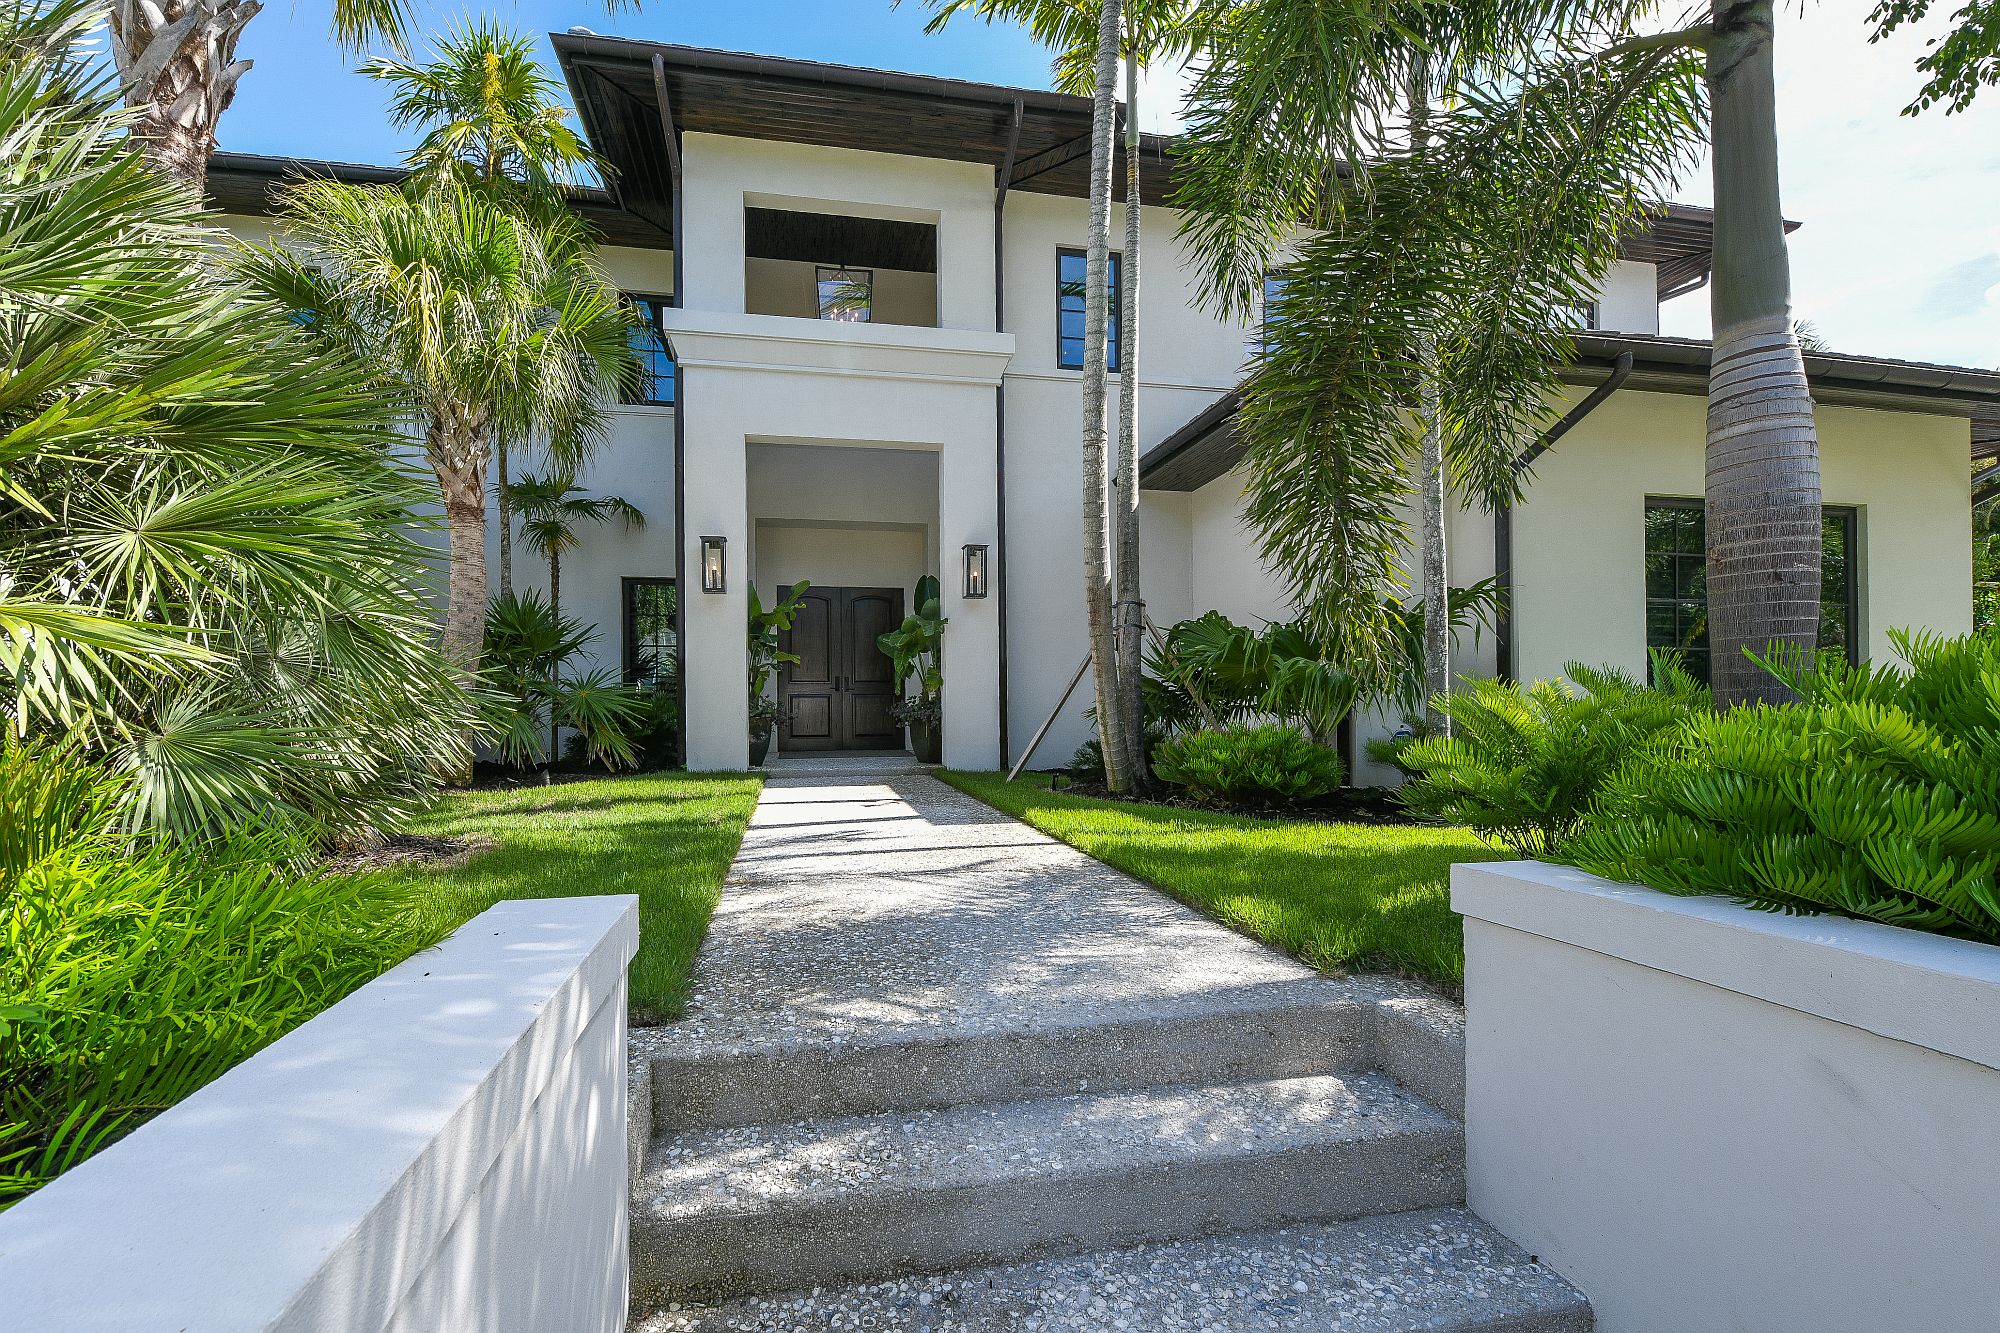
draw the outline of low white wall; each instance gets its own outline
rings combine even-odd
[[[628,1280],[627,1207],[626,966],[638,944],[635,896],[503,902],[470,921],[445,943],[400,965],[0,1217],[0,1324],[41,1333],[272,1330],[535,1330],[615,1333],[625,1325]]]
[[[1480,1215],[1581,1287],[1596,1309],[1599,1333],[1883,1333],[1990,1333],[2000,1326],[2000,966],[2000,948],[1832,917],[1788,917],[1751,911],[1718,898],[1675,898],[1556,866],[1508,863],[1453,867],[1452,905],[1466,917],[1468,1202]]]

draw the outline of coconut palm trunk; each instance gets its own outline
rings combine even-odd
[[[1128,781],[1141,788],[1148,782],[1144,746],[1143,651],[1144,620],[1139,533],[1139,475],[1138,422],[1140,389],[1138,312],[1141,229],[1140,131],[1138,121],[1138,63],[1135,38],[1128,43],[1125,58],[1126,105],[1124,142],[1126,158],[1124,247],[1120,267],[1120,351],[1121,383],[1118,456],[1116,601],[1118,630],[1119,706],[1123,713]]]
[[[1082,392],[1083,551],[1085,598],[1099,736],[1109,789],[1122,793],[1129,785],[1125,716],[1122,701],[1111,565],[1111,531],[1108,504],[1107,453],[1109,211],[1121,29],[1119,0],[1104,0],[1100,9],[1093,116],[1085,304],[1085,363]]]
[[[255,0],[113,0],[108,11],[109,44],[128,105],[139,114],[132,131],[149,162],[163,173],[183,181],[197,196],[204,190],[208,157],[215,150],[217,121],[233,99],[236,83],[252,63],[234,58],[242,30],[263,7]]]
[[[441,645],[444,655],[470,679],[479,671],[487,603],[485,472],[489,443],[486,410],[457,403],[434,404],[426,433],[426,454],[440,484],[449,537],[447,601]]]
[[[1811,651],[1816,643],[1821,579],[1821,483],[1811,397],[1790,312],[1789,263],[1779,194],[1770,0],[1716,0],[1706,67],[1713,119],[1714,278],[1711,290],[1713,337],[1705,481],[1708,615],[1714,692],[1718,705],[1789,697],[1783,686],[1744,655],[1786,647]]]

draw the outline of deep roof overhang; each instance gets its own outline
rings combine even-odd
[[[2000,372],[1834,353],[1808,353],[1804,359],[1815,402],[1968,418],[1972,424],[1972,457],[2000,456]],[[1707,394],[1711,345],[1707,341],[1640,335],[1592,333],[1576,337],[1577,359],[1561,373],[1566,382],[1591,386],[1604,380],[1621,353],[1633,354],[1633,370],[1624,387],[1627,391]],[[1141,459],[1142,486],[1151,490],[1193,491],[1229,473],[1246,452],[1233,430],[1241,388],[1224,395],[1150,450]]]
[[[406,168],[301,158],[219,151],[210,156],[207,183],[210,203],[221,212],[253,216],[271,215],[278,209],[281,188],[311,178],[333,179],[356,184],[397,185],[408,177]],[[594,187],[573,187],[566,192],[572,204],[596,229],[607,244],[661,249],[670,243],[668,232],[620,208],[608,191]]]

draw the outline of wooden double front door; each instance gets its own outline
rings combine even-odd
[[[903,591],[895,588],[810,587],[791,629],[781,636],[781,647],[801,660],[781,666],[779,682],[780,750],[901,749],[904,728],[889,712],[899,693],[891,659],[879,649],[878,637],[900,626],[903,618]]]

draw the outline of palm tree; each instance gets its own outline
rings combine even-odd
[[[487,603],[485,473],[494,432],[589,442],[602,434],[607,398],[628,370],[627,316],[595,260],[578,250],[552,249],[534,220],[454,180],[442,179],[395,189],[313,179],[287,191],[280,221],[286,244],[251,249],[245,268],[257,284],[294,309],[309,312],[314,333],[349,350],[399,393],[423,434],[425,455],[438,480],[450,538],[449,585],[443,632],[443,651],[470,677],[479,670]]]
[[[1380,13],[1362,16],[1340,42],[1328,40],[1325,16],[1284,25],[1284,5],[1244,5],[1233,18],[1226,55],[1212,63],[1195,89],[1189,235],[1207,255],[1209,285],[1219,301],[1241,300],[1251,267],[1300,226],[1324,226],[1326,235],[1306,242],[1277,334],[1256,368],[1243,416],[1253,458],[1248,513],[1309,612],[1331,623],[1352,610],[1355,647],[1364,657],[1378,649],[1384,627],[1366,619],[1374,588],[1397,577],[1386,552],[1400,540],[1402,491],[1372,473],[1405,454],[1415,383],[1403,368],[1428,340],[1437,347],[1443,449],[1455,475],[1477,493],[1504,498],[1518,486],[1509,463],[1547,420],[1556,364],[1568,359],[1567,312],[1614,256],[1620,231],[1638,224],[1706,136],[1715,163],[1714,339],[1707,476],[1710,620],[1719,703],[1766,697],[1781,687],[1743,653],[1814,644],[1820,553],[1819,479],[1810,399],[1790,314],[1788,265],[1777,188],[1769,3],[1715,0],[1708,21],[1671,33],[1633,34],[1645,6],[1552,3],[1428,7],[1490,42],[1477,59],[1458,63],[1434,139],[1342,179],[1341,149],[1364,161],[1379,138],[1353,114],[1388,86]]]
[[[190,838],[284,815],[321,840],[359,840],[422,806],[459,755],[475,712],[431,640],[420,581],[428,559],[409,533],[423,495],[390,460],[395,418],[361,366],[310,346],[286,313],[214,274],[213,237],[188,197],[126,150],[130,115],[88,66],[82,42],[95,6],[71,2],[0,19],[0,139],[11,146],[0,195],[0,320],[11,355],[0,373],[0,679],[10,729],[21,735],[59,737],[116,773],[127,824]]]
[[[1199,40],[1188,0],[1101,0],[1094,6],[1063,0],[925,0],[935,12],[927,30],[937,31],[959,14],[1021,22],[1056,52],[1055,69],[1060,89],[1093,97],[1091,169],[1086,240],[1085,319],[1082,429],[1084,578],[1086,615],[1096,698],[1112,704],[1095,710],[1108,787],[1118,793],[1146,782],[1143,730],[1143,624],[1138,531],[1138,290],[1141,230],[1137,70],[1146,59],[1188,53]],[[1121,57],[1126,79],[1126,233],[1120,267],[1120,427],[1115,466],[1108,461],[1109,262],[1113,151],[1119,116],[1117,89]],[[1111,477],[1117,477],[1115,515],[1109,505]]]
[[[393,85],[390,116],[398,126],[424,128],[424,138],[405,160],[417,176],[428,178],[455,177],[491,198],[514,206],[536,218],[555,246],[585,247],[590,239],[563,194],[583,169],[596,165],[596,155],[570,126],[560,87],[541,67],[531,42],[489,20],[470,21],[437,42],[433,60],[421,64],[390,57],[375,58],[362,66],[362,73]],[[512,593],[511,438],[503,429],[493,432],[494,491],[499,507],[499,588],[502,596]],[[557,462],[574,468],[584,460],[570,451]]]
[[[573,473],[563,471],[541,478],[526,475],[510,486],[512,503],[518,508],[523,524],[523,534],[530,546],[547,560],[549,572],[549,604],[551,617],[560,622],[561,556],[578,545],[577,526],[584,522],[603,523],[617,518],[629,528],[644,526],[644,514],[630,502],[618,496],[590,497],[576,485]],[[560,723],[556,710],[551,710],[548,752],[552,761],[557,752]],[[503,510],[502,524],[508,520]]]

